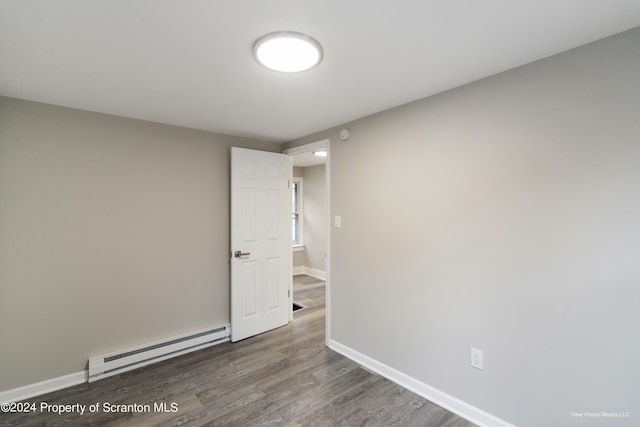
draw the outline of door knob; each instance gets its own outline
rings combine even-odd
[[[245,253],[241,251],[235,251],[234,254],[235,258],[238,258],[242,256],[247,256],[251,254],[249,252]]]

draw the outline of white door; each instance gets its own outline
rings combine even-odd
[[[231,341],[237,341],[288,324],[292,307],[289,296],[291,279],[291,231],[289,182],[290,172],[290,161],[288,155],[232,147],[231,152]]]

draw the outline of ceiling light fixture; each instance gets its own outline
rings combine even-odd
[[[286,31],[281,31],[268,34],[256,40],[253,46],[253,55],[258,62],[269,69],[281,72],[290,73],[305,71],[313,68],[319,64],[323,58],[323,49],[319,42],[307,35],[302,33]]]
[[[313,155],[317,156],[318,157],[327,157],[327,151],[323,149],[324,150],[321,150],[313,151]]]

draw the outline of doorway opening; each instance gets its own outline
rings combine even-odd
[[[326,329],[326,337],[327,343],[330,322],[329,309],[329,206],[329,166],[330,160],[329,151],[330,139],[323,140],[285,150],[283,154],[289,154],[291,162],[291,190],[292,210],[291,214],[292,240],[292,282],[293,304],[303,305],[296,298],[296,294],[303,295],[304,291],[296,292],[300,285],[307,283],[306,276],[316,282],[325,281]],[[325,151],[328,155],[324,157],[316,155],[320,151]],[[293,308],[290,318],[293,322]]]

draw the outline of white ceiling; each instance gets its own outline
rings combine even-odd
[[[319,165],[326,164],[326,158],[315,156],[312,151],[293,155],[291,156],[291,160],[292,166],[299,167],[307,167]]]
[[[181,0],[0,0],[0,95],[218,132],[280,142],[290,140],[470,82],[640,25],[640,0],[269,0]],[[319,67],[305,73],[290,75],[269,71],[254,62],[251,49],[256,38],[276,30],[302,31],[316,38],[324,47],[324,61]]]

